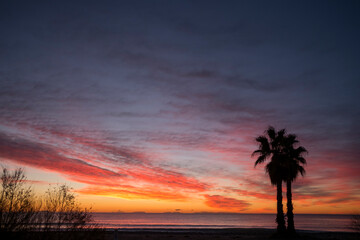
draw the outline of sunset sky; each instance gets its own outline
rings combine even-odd
[[[264,170],[264,164],[254,168],[255,159],[250,156],[257,147],[255,137],[262,134],[269,125],[297,134],[301,143],[308,151],[305,178],[299,178],[294,185],[295,213],[356,213],[360,207],[360,1],[354,1],[103,1],[15,1],[5,0],[0,2],[0,157],[1,165],[12,169],[23,166],[29,180],[37,191],[44,191],[50,184],[65,183],[73,187],[82,204],[93,207],[94,211],[153,212],[215,212],[276,213],[276,192]]]

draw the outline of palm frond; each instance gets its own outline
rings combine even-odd
[[[302,166],[298,166],[298,172],[303,176],[304,176],[306,172],[304,168]]]
[[[256,139],[255,140],[260,143],[263,144],[261,143],[268,142],[268,139],[264,136],[263,135],[256,137]]]
[[[257,160],[255,162],[254,167],[258,166],[257,165],[262,163],[266,160],[267,156],[268,155],[262,155],[260,156],[259,156]]]
[[[254,156],[259,154],[259,155],[263,153],[263,151],[259,149],[255,151],[251,154],[251,157],[255,157]]]
[[[303,165],[307,164],[306,159],[300,156],[301,157],[297,157],[296,160],[302,164],[305,164]]]
[[[256,139],[256,141],[260,143],[259,147],[259,151],[260,150],[263,152],[269,152],[270,150],[270,145],[268,139],[264,136],[258,136]]]
[[[275,139],[276,137],[276,132],[274,127],[270,126],[269,126],[267,130],[265,132],[269,137],[271,140]]]
[[[299,156],[303,154],[307,154],[309,152],[302,146],[297,147],[295,150],[294,150],[297,156],[298,154]]]
[[[286,129],[282,129],[278,131],[277,135],[279,138],[283,138],[286,133]]]
[[[286,137],[286,142],[287,142],[286,144],[290,146],[291,146],[299,142],[297,139],[297,136],[294,134],[288,134]]]

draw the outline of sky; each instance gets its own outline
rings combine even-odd
[[[352,214],[360,209],[360,111],[359,107],[360,71],[360,1],[157,1],[4,1],[0,4],[0,165],[12,169],[24,167],[28,180],[40,191],[50,185],[66,183],[71,186],[83,205],[92,207],[94,211],[117,212],[211,212],[276,213],[276,189],[271,184],[262,164],[254,168],[255,158],[250,155],[258,147],[254,137],[262,134],[269,125],[297,134],[300,144],[308,150],[305,178],[298,178],[293,187],[295,213],[317,213]]]

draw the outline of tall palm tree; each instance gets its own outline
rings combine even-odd
[[[296,233],[295,232],[294,219],[292,197],[292,182],[296,180],[300,173],[303,177],[306,171],[302,165],[306,165],[306,160],[303,155],[307,153],[307,150],[301,146],[297,147],[293,146],[298,143],[297,136],[293,134],[288,134],[284,139],[284,154],[285,154],[284,158],[285,162],[284,163],[286,171],[284,178],[285,183],[286,181],[287,191],[287,218],[288,224],[287,231],[292,234]]]
[[[259,144],[259,148],[252,153],[252,157],[253,156],[257,155],[258,157],[255,163],[255,167],[269,159],[271,161],[266,165],[265,169],[270,178],[271,184],[277,186],[277,215],[276,219],[277,225],[277,233],[284,233],[286,229],[285,224],[283,209],[282,198],[282,182],[284,178],[285,169],[282,163],[283,161],[283,143],[286,131],[283,129],[277,132],[274,128],[270,126],[265,132],[265,135],[257,136],[256,140]]]

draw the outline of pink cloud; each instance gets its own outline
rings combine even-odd
[[[125,186],[124,183],[133,182],[150,186],[164,186],[172,190],[164,194],[156,194],[156,191],[144,193],[143,196],[157,196],[163,198],[162,195],[175,196],[170,198],[185,198],[179,194],[175,195],[170,193],[176,189],[183,191],[202,192],[211,186],[194,178],[186,176],[183,174],[174,170],[168,170],[160,167],[156,167],[141,161],[136,165],[134,161],[127,163],[123,163],[122,167],[109,166],[105,168],[105,164],[101,167],[95,164],[94,160],[91,164],[87,162],[88,159],[94,158],[91,154],[87,155],[83,153],[70,153],[65,149],[42,143],[11,136],[4,134],[0,134],[0,157],[22,164],[38,168],[57,172],[64,175],[71,180],[83,183],[88,184],[95,188],[100,188],[98,192],[102,192],[100,187],[112,187]],[[133,196],[140,196],[142,194],[133,190],[126,190],[125,188],[133,189],[133,186],[128,185],[121,190],[122,193],[126,192]],[[105,150],[115,151],[117,149],[105,145]],[[140,159],[144,158],[144,154],[137,154],[136,158]],[[102,144],[91,144],[100,150]],[[120,192],[119,188],[115,188],[114,191]],[[73,158],[79,155],[82,159]],[[107,160],[111,163],[111,158]]]
[[[233,198],[225,197],[218,195],[205,195],[205,204],[209,206],[209,207],[222,209],[228,211],[243,211],[247,209],[251,204],[246,201]]]

